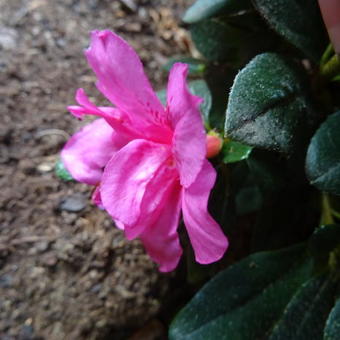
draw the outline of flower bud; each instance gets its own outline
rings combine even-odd
[[[206,147],[207,151],[206,156],[208,158],[212,158],[218,155],[222,147],[223,143],[223,141],[219,134],[213,131],[210,131],[207,136],[206,139]]]

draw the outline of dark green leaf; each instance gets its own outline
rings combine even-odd
[[[316,62],[318,62],[323,52],[327,45],[328,40],[321,17],[317,0],[254,0],[255,5],[274,30],[303,52],[310,58]]]
[[[176,57],[168,60],[168,61],[163,67],[166,71],[170,71],[170,70],[174,64],[178,62],[188,64],[189,68],[189,74],[192,75],[202,75],[204,72],[206,68],[205,62],[201,60],[190,57]]]
[[[192,300],[178,315],[172,324],[170,330],[170,339],[178,340],[185,339],[198,339],[211,340],[220,339],[247,340],[260,338],[265,340],[265,336],[279,320],[285,307],[299,286],[310,277],[312,270],[312,264],[310,260],[304,258],[304,246],[296,246],[279,251],[259,253],[252,255],[222,272],[205,285]]]
[[[333,296],[335,289],[335,283],[333,279],[325,275],[323,275],[318,277],[310,279],[309,281],[303,284],[286,307],[281,317],[275,325],[268,339],[269,340],[291,339],[298,340],[322,339],[324,325],[333,303]]]
[[[58,177],[64,181],[70,181],[74,179],[65,167],[61,159],[58,159],[58,160],[55,166],[55,172]]]
[[[197,0],[186,12],[183,18],[183,21],[191,24],[204,19],[208,18],[212,16],[224,14],[232,14],[239,11],[244,10],[251,8],[251,1],[249,0]]]
[[[231,163],[247,159],[251,152],[252,148],[252,147],[233,141],[228,141],[226,142],[225,142],[222,149],[223,161],[225,163]]]
[[[310,122],[313,118],[310,107],[299,72],[283,58],[276,54],[266,53],[257,56],[244,68],[240,72],[236,77],[230,93],[226,118],[225,132],[227,136],[246,144],[266,149],[270,149],[288,153],[305,141]]]
[[[208,18],[190,25],[190,30],[192,38],[197,48],[200,52],[207,60],[216,62],[228,62],[229,67],[237,70],[245,64],[251,58],[260,53],[276,46],[274,39],[276,37],[266,26],[259,14],[253,9],[245,11],[241,11],[234,15],[227,15]]]
[[[308,149],[306,163],[306,170],[309,181],[320,190],[331,193],[336,195],[340,195],[340,135],[339,131],[340,121],[340,111],[328,117],[326,121],[322,124],[313,137]]]
[[[329,315],[324,332],[324,336],[323,340],[340,340],[340,298],[338,298],[334,307]]]
[[[222,61],[227,59],[230,61],[236,61],[238,58],[238,50],[239,42],[244,40],[245,33],[227,23],[226,21],[219,18],[210,18],[194,24],[190,26],[190,31],[194,42],[198,50],[202,53],[204,57],[211,61]]]

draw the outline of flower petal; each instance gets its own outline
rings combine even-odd
[[[195,180],[202,167],[203,162],[205,158],[206,152],[205,132],[201,120],[200,122],[200,117],[191,117],[191,115],[187,115],[181,119],[176,126],[173,139],[173,152],[176,162],[177,168],[179,172],[181,184],[183,187],[188,188]]]
[[[114,220],[118,220],[125,225],[125,227],[134,225],[137,221],[141,213],[141,205],[148,183],[153,179],[154,175],[170,155],[170,148],[160,144],[138,139],[132,141],[114,155],[105,167],[101,185],[101,196],[103,204],[105,208]]]
[[[206,159],[201,170],[196,180],[189,188],[183,190],[182,206],[184,222],[192,245],[194,249],[196,261],[202,264],[206,264],[214,262],[220,259],[224,254],[228,246],[228,241],[216,221],[212,218],[207,209],[208,200],[210,192],[214,184],[216,177],[216,171]]]
[[[153,225],[146,228],[140,237],[148,254],[154,261],[160,265],[159,271],[168,272],[173,270],[177,266],[182,254],[182,250],[177,232],[181,206],[181,191],[178,183],[174,183],[172,190],[167,197],[165,206],[164,205],[161,213]]]
[[[93,31],[91,35],[91,45],[85,53],[89,63],[98,77],[98,87],[108,99],[123,111],[141,116],[148,120],[153,119],[155,115],[164,113],[164,108],[154,92],[143,70],[143,66],[139,58],[133,49],[121,38],[109,30],[102,31]]]
[[[107,114],[91,102],[85,92],[82,88],[79,88],[76,92],[76,98],[75,96],[77,103],[81,106],[69,106],[68,109],[72,114],[78,118],[82,119],[84,115],[93,115],[105,118],[107,117]]]
[[[168,108],[174,130],[173,145],[173,151],[180,176],[181,184],[186,188],[190,186],[195,180],[201,169],[206,153],[206,139],[205,132],[201,116],[198,107],[201,101],[199,97],[194,96],[189,93],[186,85],[187,65],[176,63],[173,67],[170,73],[168,88]]]
[[[150,180],[146,187],[142,202],[141,203],[140,215],[136,223],[125,228],[125,234],[128,239],[133,239],[140,235],[145,228],[155,223],[162,211],[165,205],[167,205],[167,198],[173,190],[173,186],[177,186],[179,191],[180,189],[178,174],[177,170],[171,158],[165,161],[158,169]]]
[[[98,184],[101,179],[103,168],[116,151],[120,149],[126,142],[125,140],[121,140],[115,133],[111,126],[102,118],[96,120],[82,128],[81,130],[71,137],[64,147],[61,153],[61,157],[64,164],[67,169],[71,174],[73,178],[80,182],[83,182],[92,185]]]
[[[97,205],[98,208],[103,210],[104,208],[102,204],[100,190],[100,185],[97,185],[94,190],[91,197],[91,200],[93,204]]]
[[[80,119],[82,119],[84,115],[95,115],[104,118],[121,137],[129,140],[143,138],[152,140],[157,142],[158,141],[171,140],[170,135],[163,131],[165,133],[160,133],[160,128],[149,123],[149,126],[139,119],[135,119],[131,120],[127,114],[116,108],[112,107],[98,107],[90,101],[84,90],[80,88],[76,93],[76,101],[81,106],[69,106],[68,109],[73,115]]]
[[[199,109],[199,105],[200,105],[203,99],[197,96],[191,94],[187,86],[186,80],[188,72],[188,65],[183,63],[175,63],[172,67],[169,74],[169,78],[167,88],[167,106],[171,115],[171,119],[173,126],[188,112],[193,108]]]

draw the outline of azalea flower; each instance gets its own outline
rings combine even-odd
[[[128,239],[140,238],[147,252],[154,261],[160,265],[160,270],[164,272],[173,270],[178,264],[182,251],[177,231],[181,213],[195,254],[196,261],[202,264],[207,264],[218,260],[222,257],[228,246],[227,239],[216,222],[207,211],[208,198],[216,178],[216,171],[206,158],[206,136],[199,108],[202,99],[189,93],[186,83],[188,68],[186,64],[177,63],[171,68],[167,89],[167,105],[163,106],[153,90],[143,70],[142,63],[133,49],[120,37],[108,30],[92,32],[90,46],[85,53],[88,61],[98,79],[96,84],[99,91],[116,107],[97,107],[89,99],[82,88],[76,92],[76,100],[80,106],[69,106],[69,111],[79,119],[88,114],[100,117],[75,134],[67,143],[61,153],[64,164],[74,178],[78,181],[97,186],[93,196],[94,202],[105,209],[112,217],[117,227],[123,229]]]

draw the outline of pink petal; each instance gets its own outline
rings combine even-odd
[[[125,229],[125,234],[128,239],[133,239],[140,235],[141,232],[148,226],[153,225],[162,213],[164,206],[168,204],[167,198],[173,190],[174,185],[178,187],[178,191],[180,191],[180,187],[178,173],[173,161],[171,157],[163,163],[153,175],[146,187],[141,206],[139,218],[134,225],[127,226]]]
[[[172,123],[174,127],[178,121],[189,111],[193,108],[199,109],[199,105],[200,105],[203,99],[197,96],[191,94],[187,86],[186,80],[188,72],[188,65],[183,63],[175,63],[172,67],[169,74],[169,78],[167,88],[167,106],[170,112]]]
[[[182,254],[182,250],[177,233],[177,229],[179,221],[181,202],[181,193],[179,185],[175,183],[169,195],[167,196],[166,203],[163,208],[161,213],[153,225],[146,228],[140,237],[148,254],[154,261],[160,265],[159,271],[168,272],[176,268]]]
[[[183,190],[182,204],[183,216],[186,228],[188,232],[191,243],[194,249],[196,261],[202,264],[208,264],[219,260],[224,254],[228,246],[228,241],[216,221],[212,218],[207,209],[207,206],[210,192],[214,184],[216,177],[216,172],[210,163],[206,159],[201,170],[196,180],[189,188]]]
[[[159,127],[156,127],[151,124],[150,128],[143,122],[137,119],[132,120],[125,113],[116,108],[110,107],[98,107],[89,100],[84,90],[80,88],[76,93],[76,100],[80,106],[69,106],[68,109],[73,115],[80,119],[82,119],[84,115],[93,115],[105,118],[105,119],[119,135],[128,140],[140,138],[146,138],[160,140],[164,141],[164,133],[159,138],[155,137],[160,134]],[[167,139],[171,139],[169,135]]]
[[[64,164],[67,169],[71,174],[73,178],[80,182],[83,182],[91,185],[95,185],[99,183],[101,179],[103,168],[116,151],[122,147],[126,142],[126,140],[121,140],[115,133],[110,125],[103,119],[98,119],[87,125],[74,135],[69,140],[64,147],[61,153],[61,157]]]
[[[141,213],[141,205],[148,183],[153,179],[154,175],[170,155],[170,151],[169,147],[159,144],[143,140],[133,140],[113,156],[108,163],[105,168],[101,184],[101,195],[103,204],[105,208],[114,220],[118,220],[125,225],[125,227],[133,225],[136,223]]]
[[[91,35],[91,44],[86,54],[89,63],[98,77],[98,87],[105,96],[121,110],[137,116],[142,116],[147,120],[153,120],[155,116],[164,114],[164,108],[155,94],[143,70],[143,66],[139,58],[133,49],[121,38],[109,30],[102,31],[93,31]]]
[[[193,117],[190,115],[186,115],[177,123],[174,134],[173,143],[173,152],[176,162],[177,168],[179,172],[181,184],[183,187],[188,188],[195,180],[202,167],[203,162],[205,158],[206,152],[205,132],[201,120],[200,122],[200,117]]]
[[[205,132],[201,116],[198,107],[201,102],[199,98],[190,94],[186,85],[187,65],[178,63],[171,68],[168,86],[168,107],[174,129],[173,146],[173,151],[180,177],[181,184],[186,188],[190,186],[195,180],[201,169],[206,153],[206,139]]]
[[[76,92],[76,100],[80,106],[69,106],[68,109],[72,114],[78,118],[82,119],[84,115],[94,115],[99,116],[104,118],[106,116],[104,112],[103,112],[96,106],[90,101],[85,92],[82,88],[79,88]]]

